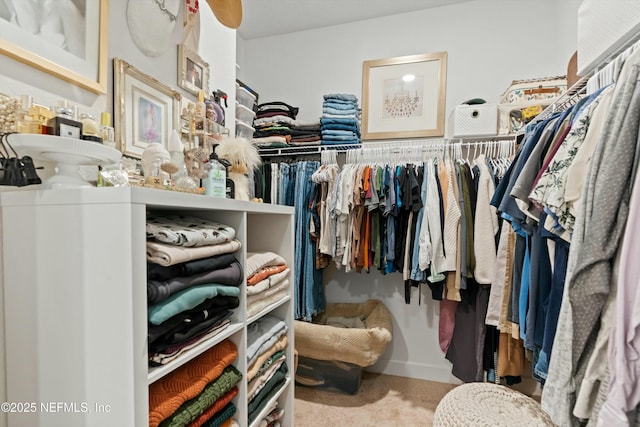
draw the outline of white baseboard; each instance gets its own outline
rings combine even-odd
[[[459,385],[463,382],[451,374],[451,367],[448,361],[446,365],[424,364],[384,359],[381,359],[375,364],[364,369],[365,371],[411,378],[453,384]],[[530,372],[530,367],[527,362],[525,369],[525,373],[522,377],[522,382],[508,387],[530,396],[541,396],[541,389],[539,383],[526,373]]]
[[[385,374],[439,382],[453,384],[461,384],[460,380],[454,377],[451,373],[451,366],[446,366],[431,364],[422,364],[403,361],[398,361],[385,359],[381,359],[375,364],[364,369],[367,371]]]

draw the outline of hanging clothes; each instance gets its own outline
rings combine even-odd
[[[598,325],[602,326],[601,317],[613,284],[612,279],[614,257],[618,250],[627,219],[633,176],[637,168],[638,144],[638,126],[640,122],[640,87],[637,83],[640,54],[637,50],[626,61],[615,86],[611,106],[590,160],[584,188],[577,205],[574,228],[572,236],[567,277],[553,350],[550,360],[548,377],[542,399],[543,406],[557,423],[570,423],[575,421],[573,413],[575,398],[571,385],[581,383],[598,336]],[[633,410],[636,404],[630,392],[622,392],[623,396],[631,398],[625,405],[616,407],[615,397],[604,406],[602,413],[592,413],[592,419],[596,420],[601,415],[601,422],[628,426],[627,409]],[[630,387],[625,385],[624,390],[637,389],[637,385]],[[625,378],[625,382],[635,383],[633,378]],[[598,394],[607,394],[601,386]]]
[[[318,268],[316,263],[318,258],[320,239],[313,234],[322,230],[319,224],[319,214],[327,215],[315,201],[320,193],[321,186],[312,180],[312,175],[320,168],[320,162],[315,161],[281,162],[265,162],[264,172],[259,178],[264,189],[265,202],[295,207],[295,234],[294,238],[296,243],[294,284],[295,290],[295,319],[311,320],[314,315],[323,311],[326,303],[322,281],[322,268]],[[280,110],[288,106],[279,106]]]

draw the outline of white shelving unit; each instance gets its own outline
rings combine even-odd
[[[4,341],[0,341],[0,363],[4,355],[6,400],[10,402],[35,402],[38,410],[31,413],[0,413],[0,426],[83,427],[148,426],[148,396],[150,384],[227,338],[238,346],[238,357],[234,364],[243,375],[235,402],[238,409],[234,417],[241,426],[248,426],[246,371],[247,325],[269,312],[287,322],[289,343],[286,354],[289,371],[287,382],[275,397],[285,410],[283,425],[293,426],[293,362],[294,358],[293,301],[291,295],[248,320],[246,314],[246,288],[241,286],[241,302],[224,332],[198,346],[167,366],[149,369],[147,351],[146,242],[145,224],[148,213],[182,213],[220,222],[235,228],[242,247],[237,256],[244,266],[247,251],[273,251],[284,257],[292,270],[294,257],[294,208],[136,187],[17,191],[0,193],[3,274],[0,292],[4,322]],[[45,412],[40,406],[52,403],[66,404],[55,413]],[[293,284],[293,270],[289,279]]]

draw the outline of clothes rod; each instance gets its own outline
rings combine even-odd
[[[262,157],[299,156],[318,155],[324,151],[333,151],[337,153],[346,153],[353,150],[357,150],[396,147],[402,146],[411,148],[435,146],[441,144],[445,144],[449,145],[458,143],[471,144],[486,142],[494,142],[515,139],[516,135],[495,135],[491,136],[476,136],[452,138],[414,139],[416,140],[389,140],[372,142],[368,141],[364,141],[360,144],[300,146],[274,147],[258,147],[258,152]]]

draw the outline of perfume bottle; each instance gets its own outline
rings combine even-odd
[[[198,95],[198,101],[195,106],[195,116],[198,118],[204,118],[206,115],[206,106],[204,100],[204,92],[199,90]]]
[[[87,113],[80,113],[80,120],[83,125],[83,131],[81,139],[95,142],[102,143],[103,140],[100,134],[100,129],[94,117]]]
[[[178,168],[178,172],[172,174],[171,178],[176,187],[193,189],[197,189],[199,186],[195,180],[189,176],[184,159],[184,146],[177,131],[173,130],[172,135],[169,141],[168,148],[170,155],[171,162]]]
[[[100,121],[101,125],[100,130],[101,136],[103,140],[103,144],[112,148],[116,149],[115,134],[114,129],[111,125],[111,117],[110,113],[106,112],[102,112],[100,117]]]
[[[55,114],[55,116],[48,121],[47,125],[51,128],[54,135],[80,139],[83,131],[83,126],[82,122],[78,121],[75,109],[69,107],[67,101],[63,100],[60,100],[55,107],[51,107]]]

